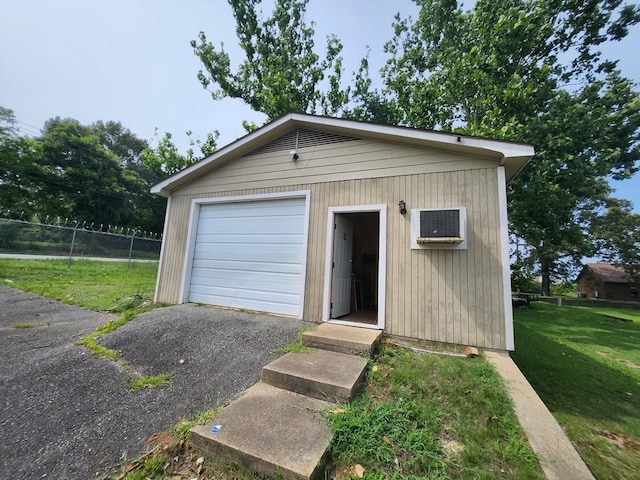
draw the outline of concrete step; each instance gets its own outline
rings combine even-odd
[[[238,400],[225,407],[212,421],[205,425],[193,428],[190,435],[190,443],[199,451],[207,455],[246,467],[259,474],[292,480],[308,480],[316,478],[321,472],[323,464],[331,439],[331,429],[323,418],[323,412],[332,407],[331,403],[290,392],[260,382],[247,390]],[[213,425],[221,425],[218,433],[212,433]]]
[[[345,403],[351,399],[364,378],[367,362],[365,358],[331,351],[315,349],[310,349],[306,352],[291,352],[274,361],[262,369],[262,381],[273,386],[315,398],[332,402]]]
[[[379,330],[366,328],[360,328],[327,323],[322,323],[314,330],[303,333],[302,338],[304,345],[315,348],[333,351],[341,353],[368,357],[372,355],[383,333]]]

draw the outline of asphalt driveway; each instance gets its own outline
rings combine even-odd
[[[115,362],[94,357],[84,348],[72,344],[114,316],[67,305],[0,285],[0,443],[0,478],[26,479],[39,478],[71,479],[94,478],[120,465],[123,458],[135,457],[145,449],[146,440],[153,434],[174,425],[182,419],[230,401],[258,380],[261,368],[277,357],[270,351],[295,340],[298,331],[310,324],[301,321],[191,305],[172,306],[148,312],[100,339],[101,345],[121,351],[125,360],[137,371],[144,374],[175,373],[171,385],[149,390],[129,391],[127,384],[132,376]],[[33,328],[16,328],[21,322],[30,324]]]

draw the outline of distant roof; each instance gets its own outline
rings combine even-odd
[[[630,280],[630,276],[622,267],[607,263],[591,263],[586,265],[593,273],[602,279],[602,281],[610,283],[628,283]]]
[[[296,113],[288,113],[222,148],[211,155],[188,167],[152,187],[151,192],[168,198],[173,191],[204,174],[209,172],[231,160],[246,154],[268,143],[297,128],[303,128],[342,135],[437,148],[496,159],[504,169],[507,183],[520,172],[535,153],[532,145],[516,142],[483,138],[451,133],[397,126],[391,126],[351,120]]]

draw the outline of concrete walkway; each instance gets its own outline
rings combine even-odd
[[[487,358],[495,367],[507,383],[508,390],[513,400],[516,413],[534,451],[538,456],[542,469],[549,480],[594,480],[593,476],[555,419],[508,354],[504,352],[497,352],[485,351]]]

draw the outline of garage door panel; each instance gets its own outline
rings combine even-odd
[[[302,197],[293,198],[201,205],[199,215],[190,278],[189,301],[300,316],[301,312],[305,263],[306,199]]]
[[[208,270],[200,269],[194,269],[192,277],[192,286],[199,285],[209,285],[213,287],[220,287],[229,288],[230,285],[235,286],[238,282],[242,282],[242,291],[254,290],[255,291],[262,291],[266,293],[273,293],[298,294],[297,289],[300,278],[298,274],[269,273],[251,274],[241,271],[222,271],[223,275],[216,278],[211,278]]]
[[[223,244],[214,250],[202,250],[194,253],[194,266],[199,266],[199,260],[229,260],[245,262],[248,261],[270,263],[274,264],[285,263],[294,263],[298,264],[303,260],[302,256],[302,252],[295,250],[293,244],[284,246],[272,245],[262,245],[258,248],[251,247],[251,254],[247,252],[248,248],[246,244],[235,244]]]
[[[203,205],[201,209],[200,218],[203,219],[228,218],[226,219],[243,218],[278,217],[285,216],[304,216],[305,210],[304,204],[302,205],[295,199],[290,200],[281,200],[252,202],[252,206],[245,202],[232,203],[224,204],[225,209],[219,209],[220,204],[207,205]]]
[[[278,263],[277,265],[271,262],[237,261],[226,258],[222,259],[201,259],[198,263],[198,268],[204,271],[214,269],[222,272],[227,271],[242,271],[248,273],[268,273],[277,272],[285,274],[293,274],[300,275],[299,263]],[[195,276],[195,269],[193,273]]]
[[[246,289],[240,297],[237,290],[223,286],[199,285],[194,285],[194,293],[198,293],[204,296],[227,298],[237,298],[255,301],[263,301],[282,304],[287,303],[292,303],[298,300],[299,295],[292,293],[287,293],[265,292],[261,290],[256,290]]]
[[[286,221],[279,219],[259,217],[251,218],[235,218],[210,220],[202,222],[197,235],[213,235],[234,234],[261,234],[265,235],[278,234],[296,234],[300,235],[304,233],[304,229],[302,225],[304,220],[304,216],[297,216],[287,217]]]
[[[214,243],[221,245],[256,245],[256,246],[273,244],[278,245],[298,245],[304,240],[304,235],[300,234],[261,234],[252,238],[245,234],[232,233],[228,235],[219,233],[214,235],[197,235],[196,242],[209,244]]]
[[[193,298],[189,301],[196,303],[215,305],[219,305],[234,308],[238,308],[275,313],[286,315],[296,316],[298,312],[297,306],[293,305],[289,302],[281,302],[249,299],[244,297],[229,297],[209,295],[202,295],[194,294]]]
[[[299,301],[299,295],[291,294],[280,294],[257,291],[245,290],[240,296],[238,290],[224,287],[219,287],[204,285],[195,285],[192,294],[192,302],[217,305],[266,311],[277,311],[284,314],[296,314],[296,305]]]

